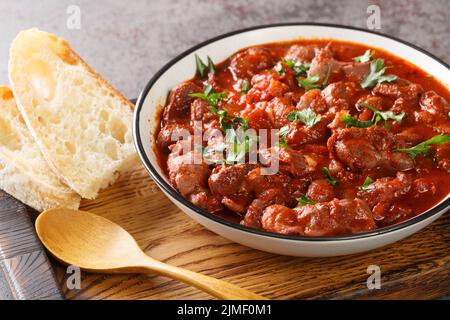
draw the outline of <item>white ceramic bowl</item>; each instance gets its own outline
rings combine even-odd
[[[431,223],[447,211],[450,205],[450,196],[427,212],[399,224],[358,234],[330,237],[313,237],[281,235],[248,228],[228,221],[207,212],[187,201],[173,188],[159,166],[153,148],[153,134],[158,124],[154,119],[160,105],[164,105],[169,91],[174,86],[193,77],[195,71],[194,54],[198,54],[202,57],[209,55],[213,61],[222,61],[240,49],[253,45],[304,38],[322,38],[351,41],[377,48],[382,48],[419,66],[448,86],[450,79],[450,67],[435,57],[421,49],[400,40],[368,31],[349,27],[319,24],[290,23],[258,27],[232,32],[204,42],[186,51],[164,66],[149,82],[138,99],[134,116],[134,136],[137,150],[146,169],[161,189],[181,210],[207,228],[224,237],[244,245],[261,250],[283,255],[316,257],[344,255],[366,251],[392,243],[413,234]]]

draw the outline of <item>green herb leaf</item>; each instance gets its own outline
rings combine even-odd
[[[208,84],[204,88],[203,93],[192,93],[188,96],[201,99],[205,101],[209,104],[209,110],[216,115],[219,116],[219,122],[222,130],[225,132],[230,126],[227,120],[232,120],[230,115],[224,110],[218,110],[217,106],[219,102],[227,97],[227,95],[225,92],[217,93],[212,90],[212,86]]]
[[[240,127],[243,131],[247,131],[249,128],[249,122],[248,118],[235,117],[233,120],[233,123],[236,123],[241,125],[241,127]]]
[[[327,85],[329,78],[331,70],[331,64],[327,63],[327,68],[323,82],[320,84],[316,83],[319,81],[320,77],[318,75],[314,75],[304,78],[306,77],[299,77],[297,78],[298,84],[299,86],[304,88],[305,90],[320,89],[323,87]],[[308,64],[298,65],[298,71],[300,71],[299,74],[304,73],[309,69],[310,65]]]
[[[308,204],[312,204],[313,205],[317,203],[317,202],[310,199],[305,195],[303,194],[301,194],[301,196],[295,199],[298,201],[298,206],[303,206]]]
[[[283,59],[282,61],[288,68],[292,69],[296,66],[295,65],[298,61],[291,59]]]
[[[216,114],[217,115],[219,116],[219,123],[222,131],[225,132],[229,129],[233,128],[232,127],[232,121],[231,117],[226,110],[218,110]]]
[[[361,82],[361,87],[365,89],[369,89],[375,86],[376,84],[384,82],[389,82],[393,81],[397,79],[397,75],[384,75],[385,72],[387,68],[384,64],[384,59],[376,59],[370,63],[370,71]]]
[[[331,69],[331,66],[329,62],[327,65],[327,68],[323,83],[322,84],[323,87],[327,85],[328,82]]]
[[[225,99],[228,95],[224,92],[220,93],[213,92],[212,87],[212,86],[208,84],[204,87],[204,91],[201,93],[192,93],[188,95],[191,97],[199,98],[207,102],[212,107],[217,107],[218,102],[221,100]]]
[[[278,62],[275,67],[275,71],[280,75],[284,75],[285,73],[284,68],[283,70],[283,66],[281,62]]]
[[[218,116],[221,130],[226,133],[225,140],[226,143],[217,144],[214,148],[207,148],[203,149],[203,157],[210,162],[215,163],[230,164],[240,162],[245,159],[246,153],[250,151],[252,144],[258,140],[245,134],[245,133],[249,128],[249,120],[239,117],[232,118],[226,110],[219,110],[217,107],[217,102],[226,97],[226,94],[213,92],[211,86],[207,85],[204,89],[203,93],[196,93],[190,94],[190,96],[202,99],[208,102],[210,111]],[[213,159],[211,156],[212,153],[222,153],[227,149],[227,155],[226,159]],[[239,125],[238,131],[239,130],[244,133],[244,140],[241,138],[234,127],[235,123]]]
[[[294,71],[294,74],[296,77],[302,75],[300,74],[305,74],[306,76],[306,73],[309,69],[310,68],[310,64],[302,63],[300,61],[291,59],[283,59],[282,61],[286,66]]]
[[[209,95],[212,91],[213,87],[212,89],[212,85],[208,84],[204,87],[204,94]]]
[[[299,119],[299,114],[298,116],[299,111],[292,111],[287,115],[287,119],[292,122],[297,122]]]
[[[246,135],[246,129],[242,126],[237,130],[233,129],[227,130],[225,139],[227,146],[227,152],[226,163],[230,164],[244,161],[246,155],[251,149],[254,143],[258,142],[258,137]]]
[[[385,121],[385,125],[387,125],[387,120],[392,120],[395,122],[399,122],[404,118],[405,114],[406,113],[402,112],[396,115],[391,111],[387,111],[383,112],[376,109],[372,106],[367,103],[368,102],[362,102],[361,106],[368,109],[372,111],[374,115],[372,119],[372,123],[373,121],[375,125],[376,124],[382,119]]]
[[[361,121],[350,116],[346,116],[340,118],[341,121],[347,124],[346,127],[349,128],[353,127],[362,128],[367,128],[373,125],[374,124],[373,121]]]
[[[238,135],[234,129],[229,129],[231,130],[227,130],[226,134],[225,139],[227,146],[227,151],[228,149],[226,161],[228,163],[233,163],[241,161],[245,156],[245,147],[241,140],[240,142]]]
[[[232,118],[227,111],[223,110],[218,110],[215,107],[215,111],[211,106],[210,110],[215,114],[219,116],[219,123],[222,131],[225,133],[229,130],[235,129],[234,128],[234,124],[240,124],[241,129],[245,131],[247,131],[249,127],[248,119],[246,119],[239,117]]]
[[[215,68],[214,64],[212,60],[208,55],[207,57],[207,61],[208,73],[213,73],[215,72]]]
[[[386,112],[379,111],[370,105],[366,102],[362,102],[361,106],[370,110],[373,112],[373,116],[371,120],[365,121],[361,121],[350,116],[341,117],[340,120],[346,123],[348,128],[352,127],[365,128],[378,124],[380,120],[384,120],[384,123],[387,128],[387,120],[392,120],[395,122],[400,122],[404,118],[405,114],[404,112],[398,113],[400,114],[395,114],[391,111],[384,111]]]
[[[200,58],[197,54],[195,54],[196,68],[196,74],[201,77],[203,77],[206,69],[207,67]]]
[[[258,142],[258,137],[248,135],[246,132],[248,129],[248,119],[238,117],[232,120],[232,122],[241,123],[241,125],[238,129],[235,129],[231,126],[226,128],[225,143],[219,143],[211,147],[204,148],[203,156],[208,161],[213,163],[230,164],[240,163],[245,160],[245,156],[251,149],[254,143]],[[219,159],[215,159],[211,156],[218,153],[222,155]],[[224,159],[223,154],[226,150],[226,156]]]
[[[201,77],[202,77],[205,75],[205,71],[208,70],[208,73],[214,73],[215,71],[214,63],[213,62],[209,56],[207,56],[207,64],[205,64],[197,54],[195,54],[196,68],[196,74]]]
[[[249,129],[249,122],[247,118],[243,118],[239,117],[232,118],[226,111],[222,110],[220,111],[219,112],[219,120],[221,127],[222,131],[226,132],[228,130],[234,130],[234,125],[239,123],[240,127],[239,128],[245,132]]]
[[[230,135],[235,137],[234,140],[228,140],[228,151],[226,159],[227,163],[231,163],[242,162],[245,158],[246,154],[251,150],[253,144],[257,142],[256,137],[252,137],[247,135],[244,136],[244,140],[237,135],[235,130],[231,130],[226,134],[235,133]]]
[[[370,61],[372,59],[376,52],[373,50],[367,49],[364,54],[360,56],[354,57],[353,60],[359,62],[363,63],[366,62]]]
[[[385,112],[380,112],[378,113],[385,121],[390,119],[394,121],[395,122],[399,122],[404,118],[405,114],[404,112],[398,113],[400,114],[395,114],[391,111],[387,111]]]
[[[289,126],[285,126],[281,128],[280,129],[277,135],[278,135],[279,139],[277,145],[284,148],[287,148],[288,146],[286,142],[286,137],[289,132]]]
[[[298,122],[299,120],[303,122],[306,125],[310,127],[314,126],[316,124],[321,120],[321,116],[317,114],[310,108],[306,108],[299,111],[292,111],[287,115],[287,119],[293,122]]]
[[[306,78],[302,78],[300,77],[297,79],[298,83],[298,85],[302,87],[306,90],[319,89],[322,87],[316,83],[319,81],[319,77],[318,75],[314,75]]]
[[[277,145],[280,147],[284,148],[288,148],[288,147],[285,137],[280,137],[279,141]]]
[[[364,181],[362,186],[358,187],[359,190],[363,191],[367,191],[375,189],[375,186],[371,184],[376,181],[375,180],[368,176],[367,176]]]
[[[279,136],[286,136],[289,132],[290,129],[289,126],[284,126],[281,128],[280,129],[278,133]]]
[[[396,152],[399,152],[408,154],[411,158],[415,159],[417,155],[427,155],[429,151],[431,145],[438,145],[450,142],[450,135],[438,134],[440,135],[436,135],[429,139],[414,146],[409,148],[399,149],[395,149]]]
[[[324,174],[327,179],[328,183],[333,186],[336,186],[338,183],[338,181],[333,178],[330,173],[329,168],[325,167],[324,166],[321,170],[323,174]]]
[[[246,94],[247,94],[250,89],[250,82],[246,80],[244,80],[241,85],[241,93]]]

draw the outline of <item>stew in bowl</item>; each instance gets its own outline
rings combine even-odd
[[[159,70],[147,84],[136,103],[133,131],[136,147],[145,168],[156,183],[172,202],[193,219],[219,235],[250,247],[279,254],[299,256],[332,256],[355,253],[377,248],[404,238],[422,229],[448,211],[450,200],[448,178],[448,112],[450,67],[427,52],[401,40],[370,31],[344,26],[304,23],[286,23],[238,30],[203,42],[182,53]]]
[[[450,191],[450,93],[439,81],[412,64],[385,51],[349,42],[321,39],[265,44],[242,49],[217,65],[208,57],[195,56],[196,76],[172,88],[162,113],[155,139],[160,163],[173,186],[190,202],[210,212],[246,226],[277,233],[313,236],[328,236],[362,232],[398,223],[426,211],[446,197]],[[236,138],[238,129],[243,133],[250,129],[256,131],[256,140],[250,137]],[[252,144],[256,144],[258,161],[251,163],[249,154]],[[271,165],[278,161],[278,171],[265,175],[262,169]],[[271,141],[270,136],[262,143],[261,135],[274,130],[277,141]],[[193,137],[196,129],[203,134],[197,142]]]

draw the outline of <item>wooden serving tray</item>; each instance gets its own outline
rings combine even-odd
[[[133,235],[146,253],[165,262],[228,281],[273,299],[351,298],[444,299],[450,297],[450,216],[446,214],[429,227],[400,242],[368,253],[334,258],[297,258],[273,255],[245,247],[227,240],[203,228],[178,209],[158,188],[142,166],[138,166],[134,171],[123,177],[113,186],[103,192],[97,200],[83,201],[81,208],[101,215],[121,225]],[[210,299],[211,297],[195,289],[163,277],[151,275],[115,275],[82,273],[81,289],[68,289],[66,283],[69,276],[65,267],[51,259],[49,263],[35,235],[30,218],[25,213],[25,207],[10,197],[3,194],[0,198],[0,261],[8,288],[3,290],[11,298],[60,298],[59,289],[65,298],[72,299]],[[366,283],[368,277],[367,270],[368,265],[378,265],[381,269],[381,290],[368,290]]]

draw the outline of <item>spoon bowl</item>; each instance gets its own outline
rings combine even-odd
[[[123,228],[107,219],[89,212],[62,208],[55,210],[50,210],[43,213],[36,219],[36,228],[38,236],[47,248],[50,253],[66,264],[79,266],[79,267],[88,271],[94,270],[97,271],[112,272],[119,271],[119,269],[128,267],[130,261],[142,261],[144,254],[141,250],[133,237]]]
[[[220,299],[253,300],[261,300],[265,298],[224,281],[163,263],[148,256],[141,250],[132,236],[123,228],[107,219],[88,212],[62,208],[58,208],[45,211],[40,214],[36,221],[36,228],[38,236],[48,251],[60,261],[66,264],[77,266],[87,271],[94,272],[119,273],[146,273],[151,272],[178,280],[204,291]]]

